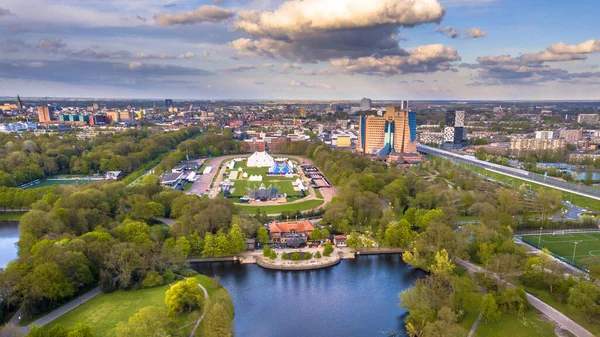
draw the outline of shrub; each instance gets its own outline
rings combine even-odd
[[[284,252],[283,254],[282,252],[282,259],[284,260],[288,260],[289,258],[289,257],[288,253]]]
[[[182,276],[187,278],[195,276],[198,274],[196,271],[190,268],[186,268],[181,271],[178,273]]]
[[[173,271],[171,270],[167,270],[162,273],[163,281],[166,284],[174,282],[176,277]]]
[[[266,245],[265,245],[263,249],[263,256],[265,257],[269,257],[270,255],[271,250],[270,246]]]
[[[320,259],[322,256],[320,251],[318,251],[314,254],[316,255],[314,256],[316,259]]]
[[[272,249],[269,255],[269,258],[273,260],[277,258],[277,253],[273,250]]]
[[[324,249],[323,255],[326,256],[330,256],[332,252],[333,254],[334,249],[331,243],[332,242],[327,242]]]
[[[290,255],[290,260],[294,261],[298,261],[300,260],[300,256],[298,252],[295,252]]]
[[[163,278],[158,272],[154,271],[150,271],[143,280],[142,283],[143,288],[150,288],[162,285],[163,283]]]
[[[312,258],[312,254],[310,252],[306,252],[303,257],[305,261],[306,260],[310,260]]]

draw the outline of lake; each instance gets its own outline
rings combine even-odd
[[[402,260],[400,255],[376,255],[372,256],[361,256],[353,260],[344,260],[334,267],[311,271],[275,271],[263,269],[256,264],[242,265],[230,263],[196,264],[191,265],[195,270],[206,275],[219,275],[221,282],[230,293],[235,307],[234,325],[238,337],[379,337],[389,336],[390,329],[400,332],[399,336],[404,336],[404,318],[407,312],[397,306],[399,293],[413,285],[414,280],[424,276],[423,272],[409,267]]]
[[[0,268],[4,268],[11,261],[17,258],[18,251],[16,245],[19,239],[18,221],[0,221]]]

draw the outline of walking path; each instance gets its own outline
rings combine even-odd
[[[199,283],[198,286],[203,290],[206,301],[205,299],[205,304],[204,306],[202,315],[199,318],[194,327],[190,333],[189,337],[194,337],[195,334],[197,329],[205,316],[207,309],[209,295],[206,289]]]
[[[534,308],[541,312],[560,326],[574,335],[578,337],[594,337],[595,335],[568,317],[544,302],[527,292],[527,298]],[[469,262],[459,259],[457,259],[458,264],[471,272],[486,272],[486,270]],[[510,283],[505,281],[501,281],[510,286],[515,287]],[[494,277],[498,277],[495,274]]]
[[[474,334],[479,324],[482,317],[483,312],[480,312],[470,331],[467,337],[471,337],[475,335]]]

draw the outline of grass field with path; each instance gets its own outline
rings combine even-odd
[[[600,233],[596,232],[588,233],[551,234],[534,235],[536,234],[520,236],[522,240],[538,248],[546,248],[555,255],[560,257],[567,262],[572,263],[580,267],[585,267],[581,260],[587,257],[595,256],[600,258]],[[575,255],[573,262],[573,254]],[[575,242],[578,242],[576,247]]]
[[[554,324],[541,318],[539,313],[534,309],[530,309],[525,312],[524,317],[518,317],[518,315],[511,313],[503,314],[499,320],[493,323],[486,323],[483,318],[480,322],[474,336],[479,337],[504,337],[508,336],[513,337],[542,337],[555,336],[554,329]]]
[[[56,324],[61,324],[68,328],[72,328],[77,323],[84,323],[90,325],[92,331],[96,337],[115,336],[117,325],[122,322],[125,322],[134,314],[142,308],[148,306],[153,306],[166,307],[165,300],[165,295],[170,286],[166,285],[159,287],[130,291],[123,291],[119,290],[109,294],[100,294],[87,302],[63,315],[48,325],[50,327]],[[203,275],[197,275],[196,278],[207,290],[210,296],[217,291],[222,292],[228,292],[223,288],[219,287],[215,287],[211,278]],[[189,314],[178,317],[178,325],[183,326],[196,320],[200,314],[199,312],[194,312]],[[192,331],[193,324],[182,330]]]
[[[324,200],[309,200],[305,201],[291,204],[280,205],[266,206],[246,206],[236,205],[239,209],[250,214],[255,214],[257,208],[259,209],[267,214],[279,214],[283,212],[292,212],[310,210],[316,208],[320,206],[324,203]]]

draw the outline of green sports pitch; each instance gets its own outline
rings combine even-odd
[[[600,257],[600,232],[592,232],[564,233],[560,231],[552,233],[522,235],[520,238],[531,245],[540,248],[546,248],[556,256],[561,258],[565,261],[573,264],[581,268],[587,267],[582,261],[586,258],[593,257]]]

